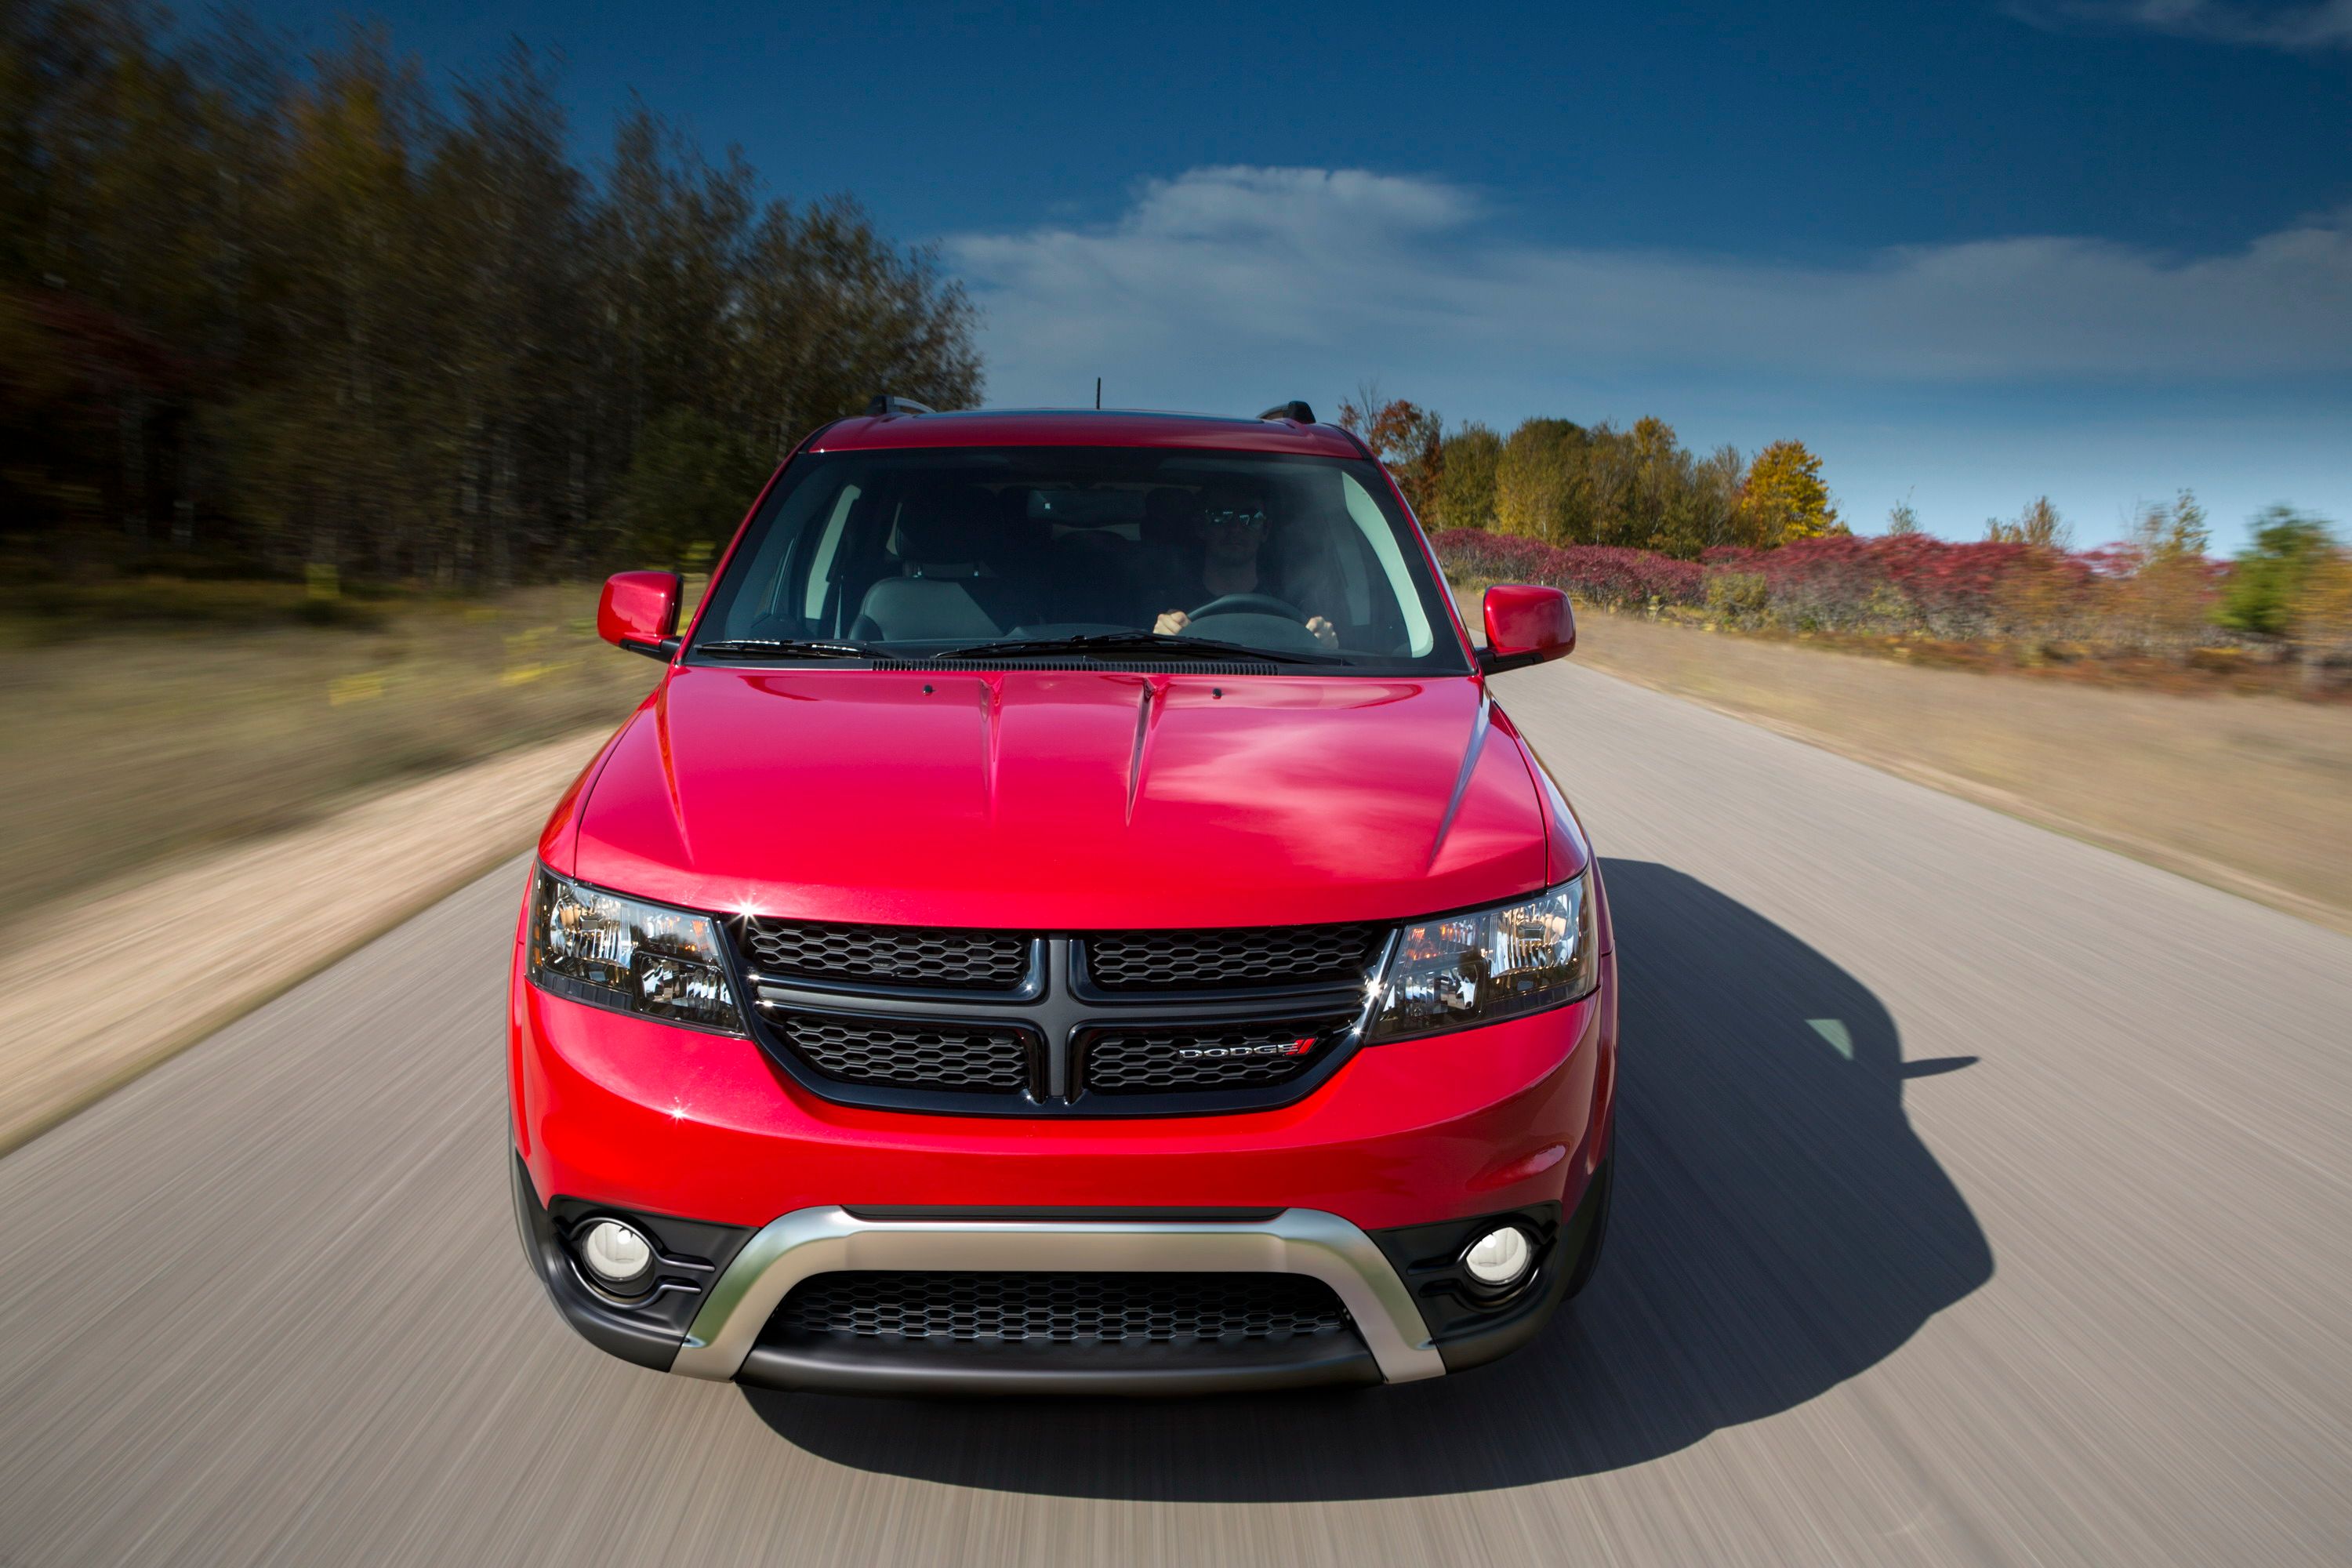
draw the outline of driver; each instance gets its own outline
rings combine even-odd
[[[1171,585],[1171,596],[1197,610],[1230,595],[1250,595],[1284,599],[1260,553],[1269,530],[1269,520],[1259,499],[1244,490],[1213,486],[1202,491],[1201,547],[1193,563]],[[1171,608],[1158,616],[1154,631],[1168,635],[1181,634],[1191,622],[1191,611]],[[1310,615],[1303,626],[1324,647],[1337,647],[1336,626],[1323,615]]]

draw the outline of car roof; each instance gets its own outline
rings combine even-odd
[[[1130,410],[984,409],[961,412],[851,417],[825,428],[810,442],[809,451],[830,451],[903,447],[1127,447],[1216,449],[1359,458],[1365,454],[1353,437],[1334,425],[1304,425],[1286,419],[1257,419]]]

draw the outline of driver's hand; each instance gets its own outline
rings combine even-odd
[[[1189,624],[1189,615],[1180,610],[1171,610],[1159,615],[1154,629],[1156,633],[1163,635],[1180,635]]]
[[[1306,629],[1320,643],[1327,647],[1336,647],[1338,643],[1336,627],[1328,617],[1317,616],[1309,618],[1306,623]]]

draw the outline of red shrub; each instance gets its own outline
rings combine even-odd
[[[2070,553],[2013,542],[1955,542],[1923,534],[1806,539],[1773,549],[1717,548],[1694,563],[1637,550],[1593,546],[1556,547],[1526,538],[1454,529],[1433,536],[1448,568],[1463,574],[1548,583],[1567,588],[1583,601],[1618,607],[1706,605],[1723,618],[1802,629],[1925,635],[1949,639],[1992,637],[2084,641],[2132,647],[2179,646],[2205,637],[2204,613],[2218,573],[2201,557],[2155,563],[2127,546]],[[1746,582],[1710,599],[1709,580],[1736,574]]]
[[[1432,541],[1448,569],[1455,574],[1545,584],[1568,589],[1578,600],[1620,607],[1643,608],[1654,598],[1664,604],[1696,605],[1703,601],[1705,571],[1699,564],[1635,549],[1593,545],[1555,546],[1524,537],[1461,529],[1435,532]]]

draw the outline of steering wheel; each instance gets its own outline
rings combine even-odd
[[[1307,617],[1299,607],[1275,596],[1254,593],[1236,593],[1221,596],[1187,614],[1188,622],[1199,620],[1208,616],[1233,614],[1259,614],[1277,616],[1295,624],[1303,624]]]

